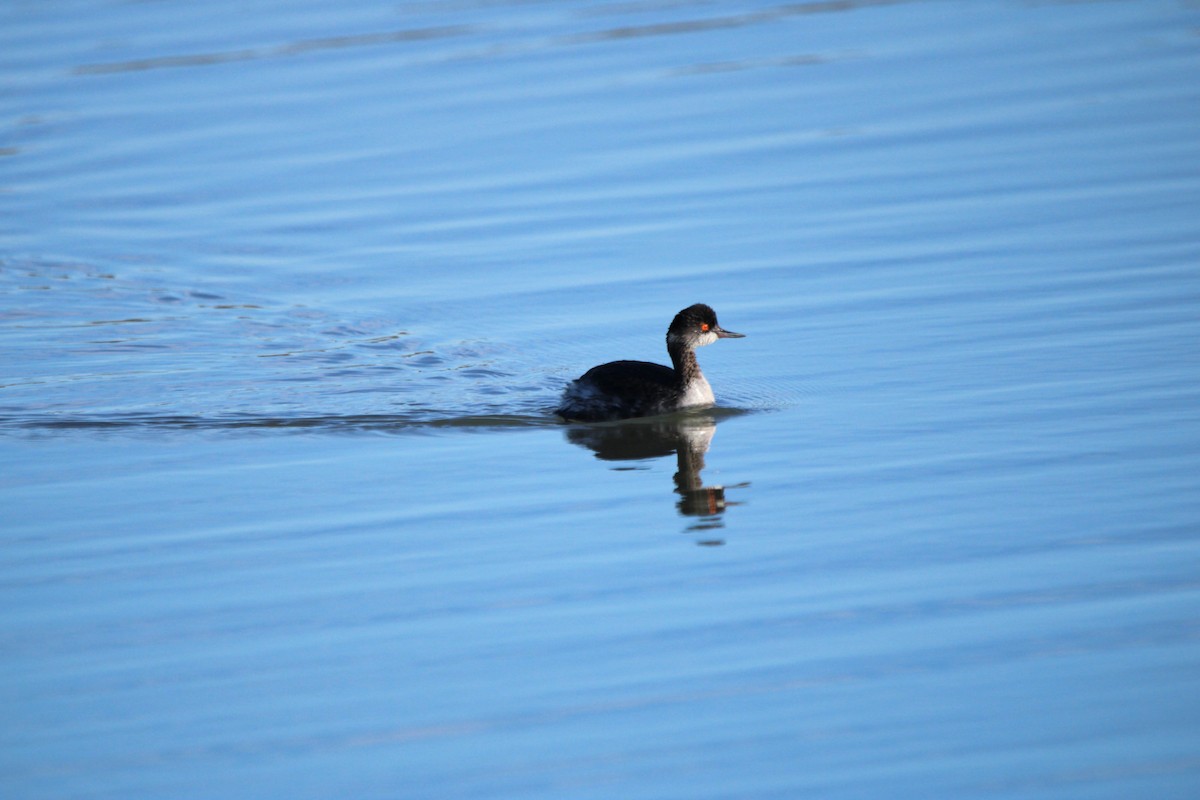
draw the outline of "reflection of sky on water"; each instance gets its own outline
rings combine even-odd
[[[0,9],[0,434],[2,642],[0,793],[6,796],[804,797],[1187,796],[1196,783],[1196,600],[1198,243],[1197,9],[1184,3],[668,2],[165,3],[8,3]],[[753,339],[704,356],[720,407],[764,413],[706,415],[605,429],[561,425],[549,414],[566,380],[614,357],[661,361],[663,317],[691,302],[710,302]]]

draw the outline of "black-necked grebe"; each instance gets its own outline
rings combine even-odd
[[[745,335],[720,328],[714,311],[708,305],[696,304],[678,312],[666,334],[667,348],[673,367],[638,361],[616,361],[592,368],[566,388],[556,413],[569,420],[598,421],[657,415],[687,408],[711,406],[714,402],[713,393],[696,360],[695,348],[713,343],[721,338],[741,338]]]

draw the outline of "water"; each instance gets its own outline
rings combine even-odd
[[[5,797],[1054,797],[1194,797],[1200,784],[1197,602],[1200,598],[1200,212],[1200,14],[1188,3],[359,3],[8,3],[0,13],[0,532],[1,789]],[[730,328],[748,335],[699,352],[720,408],[618,426],[566,426],[549,414],[564,382],[616,357],[664,361],[663,333],[674,312],[707,301]]]

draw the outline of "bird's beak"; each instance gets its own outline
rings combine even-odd
[[[744,338],[745,334],[733,332],[724,329],[719,326],[715,326],[714,331],[718,338]]]

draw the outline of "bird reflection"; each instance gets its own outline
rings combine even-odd
[[[724,527],[723,515],[728,505],[738,505],[726,501],[724,485],[705,486],[700,474],[706,465],[705,458],[716,430],[717,419],[712,413],[691,412],[662,417],[627,420],[617,423],[571,426],[565,434],[571,443],[593,450],[597,458],[608,461],[630,461],[654,459],[676,454],[678,468],[674,476],[675,492],[679,497],[675,505],[681,515],[695,520],[686,527],[688,531],[707,536],[697,543],[704,545],[723,545],[725,540],[713,537],[711,533]]]

